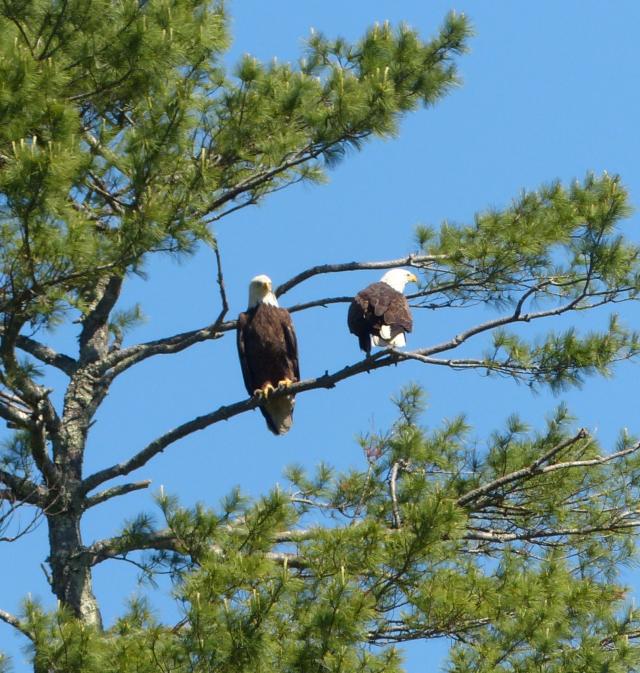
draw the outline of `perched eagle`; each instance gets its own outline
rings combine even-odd
[[[369,355],[373,346],[403,347],[406,343],[404,333],[412,331],[412,318],[408,303],[403,294],[405,286],[408,282],[417,282],[416,276],[406,270],[397,268],[386,272],[379,281],[368,286],[357,294],[350,305],[348,313],[348,324],[350,332],[357,336],[360,348]]]
[[[295,400],[293,395],[283,395],[271,400],[271,394],[276,390],[287,388],[293,383],[299,380],[299,368],[296,336],[290,314],[287,310],[279,307],[270,278],[265,275],[258,275],[251,280],[249,288],[249,302],[247,311],[239,314],[237,326],[237,346],[245,385],[248,393],[260,399],[260,409],[270,430],[277,435],[286,433],[291,427]]]

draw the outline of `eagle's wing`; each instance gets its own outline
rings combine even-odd
[[[365,300],[368,305],[368,311],[364,311],[369,318],[369,323],[374,322],[374,318],[381,318],[384,324],[392,326],[397,326],[405,331],[410,332],[413,326],[411,313],[406,299],[404,295],[383,282],[376,282],[364,289],[359,295]]]
[[[355,296],[349,307],[347,319],[350,333],[357,335],[360,348],[369,355],[371,349],[370,332],[370,326],[366,317],[369,307],[368,299],[361,293]]]
[[[413,324],[412,317],[407,300],[404,295],[390,288],[389,289],[397,295],[388,304],[384,313],[384,323],[391,327],[391,335],[392,337],[401,331],[408,332],[412,331]]]
[[[285,341],[288,363],[292,370],[296,381],[300,380],[297,340],[290,313],[285,309],[280,309],[281,313],[282,327]]]
[[[242,371],[243,378],[248,394],[253,395],[255,388],[252,374],[246,353],[245,338],[245,331],[248,321],[249,316],[245,312],[239,314],[237,325],[237,330],[236,334],[237,338],[237,348]]]

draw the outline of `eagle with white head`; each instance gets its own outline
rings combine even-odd
[[[295,400],[293,395],[281,395],[275,398],[270,397],[274,391],[288,388],[300,379],[296,336],[291,316],[287,310],[279,307],[277,299],[273,292],[271,279],[265,275],[258,275],[251,280],[249,288],[249,301],[247,311],[239,314],[237,325],[237,346],[244,381],[248,394],[260,400],[260,409],[270,430],[277,435],[286,434],[292,425]]]
[[[397,268],[386,272],[379,281],[371,284],[359,292],[351,302],[348,313],[348,326],[351,333],[357,336],[360,347],[369,357],[372,347],[404,347],[406,343],[405,334],[412,331],[413,323],[408,303],[403,293],[407,282],[417,283],[417,277],[412,273],[404,269]]]

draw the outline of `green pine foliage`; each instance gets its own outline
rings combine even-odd
[[[221,63],[229,39],[223,2],[74,0],[24,0],[4,3],[0,18],[0,177],[0,272],[5,306],[23,314],[26,320],[46,323],[66,304],[85,309],[84,291],[102,275],[139,271],[148,252],[187,253],[201,241],[213,242],[207,223],[224,215],[226,209],[257,203],[268,193],[301,180],[322,180],[325,171],[351,146],[360,146],[368,137],[394,135],[400,115],[420,105],[432,105],[458,82],[453,57],[463,51],[470,31],[465,17],[449,14],[436,38],[425,43],[409,27],[376,26],[354,45],[313,34],[299,64],[263,64],[248,55],[228,74]]]
[[[575,429],[566,408],[558,408],[543,430],[535,431],[514,415],[481,446],[461,417],[430,430],[421,425],[423,392],[411,385],[397,398],[398,421],[386,432],[361,437],[364,466],[343,475],[324,464],[311,476],[295,465],[288,470],[289,485],[252,502],[233,493],[217,511],[181,508],[177,498],[160,493],[158,501],[167,526],[152,533],[177,539],[179,552],[147,556],[149,574],[170,570],[183,619],[173,626],[160,623],[143,600],[135,600],[116,624],[103,634],[83,625],[63,610],[48,615],[31,602],[25,608],[26,625],[35,634],[37,670],[128,673],[163,670],[167,672],[332,671],[336,673],[402,671],[399,642],[448,636],[453,642],[447,669],[453,673],[487,673],[495,671],[634,671],[640,663],[640,652],[631,642],[640,625],[619,578],[619,568],[633,558],[633,541],[626,529],[636,516],[640,461],[636,439],[623,435],[612,458],[604,455],[594,439]]]
[[[429,308],[482,305],[513,310],[503,322],[491,315],[492,340],[482,359],[456,361],[458,368],[478,367],[536,385],[545,384],[556,390],[572,385],[580,385],[588,374],[609,375],[612,363],[638,355],[640,343],[638,334],[622,325],[615,314],[611,314],[607,329],[581,335],[573,326],[562,332],[548,332],[534,340],[508,328],[504,325],[531,321],[572,311],[578,312],[636,298],[640,281],[639,248],[619,234],[619,222],[631,212],[627,194],[618,177],[605,174],[599,177],[589,174],[582,183],[577,181],[567,188],[556,182],[537,191],[525,193],[508,208],[477,214],[473,225],[455,225],[445,222],[439,229],[422,226],[417,229],[417,240],[425,254],[434,256],[436,261],[427,265],[420,303]]]

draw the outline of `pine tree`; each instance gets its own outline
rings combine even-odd
[[[229,39],[224,3],[193,0],[6,0],[0,10],[0,311],[0,414],[14,434],[1,455],[1,523],[9,535],[16,507],[30,507],[48,525],[50,583],[61,609],[51,614],[29,601],[22,616],[0,615],[30,641],[36,671],[401,671],[396,642],[447,635],[454,639],[451,671],[628,671],[638,666],[636,650],[629,642],[640,630],[616,580],[617,566],[632,554],[631,532],[637,524],[638,442],[624,434],[615,452],[605,455],[585,430],[573,430],[568,412],[560,407],[543,431],[534,432],[515,416],[476,456],[469,448],[464,418],[430,431],[420,426],[421,390],[408,386],[398,398],[399,419],[388,433],[361,438],[366,467],[341,475],[326,464],[313,475],[291,467],[288,485],[251,502],[234,492],[220,509],[183,508],[175,496],[159,496],[165,528],[138,516],[117,537],[83,541],[79,524],[88,509],[147,485],[147,481],[112,485],[191,433],[257,407],[255,398],[227,404],[158,437],[126,460],[86,475],[82,462],[92,424],[113,382],[125,371],[159,354],[174,354],[203,341],[230,337],[236,321],[229,319],[221,257],[210,224],[299,181],[319,182],[349,148],[360,148],[372,137],[391,137],[406,112],[438,102],[457,82],[455,58],[464,51],[471,31],[465,17],[451,13],[428,42],[406,26],[375,25],[355,44],[314,33],[299,64],[266,64],[246,55],[231,73],[222,66]],[[415,304],[435,308],[486,303],[500,316],[467,329],[444,342],[405,351],[385,350],[341,370],[295,383],[293,393],[334,386],[346,378],[410,360],[457,369],[473,368],[554,389],[573,385],[639,353],[639,339],[612,314],[607,329],[583,335],[572,329],[532,339],[508,328],[636,298],[639,249],[620,235],[619,224],[630,209],[620,178],[604,174],[567,186],[555,183],[521,195],[508,208],[478,214],[473,224],[417,230],[417,253],[406,258],[313,267],[277,287],[279,297],[318,274],[408,265],[422,274]],[[203,244],[211,247],[217,260],[221,311],[211,326],[127,347],[123,335],[140,314],[116,309],[123,286],[155,254],[187,256]],[[114,626],[104,629],[90,578],[96,564],[144,551],[147,574],[170,571],[185,618],[176,626],[156,622],[143,602],[135,602]],[[48,331],[63,323],[77,325],[77,352],[59,353],[46,343]],[[57,370],[67,377],[63,406],[55,405],[40,368]],[[493,347],[474,358],[450,352],[490,334]],[[311,297],[298,311],[345,298]]]

